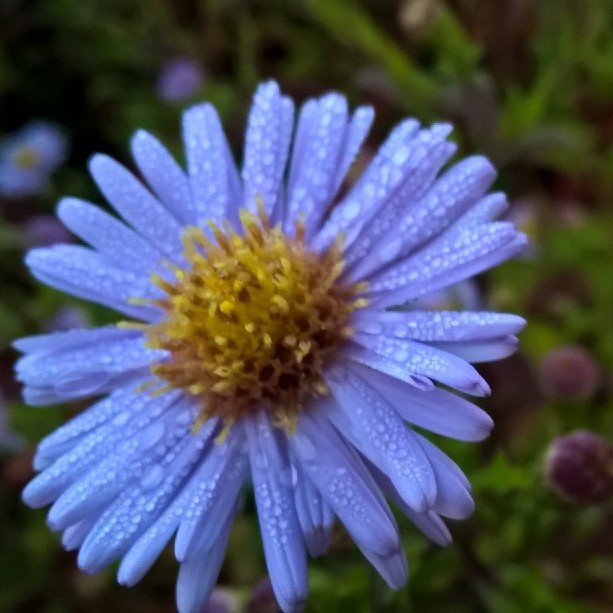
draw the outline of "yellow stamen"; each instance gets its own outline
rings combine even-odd
[[[27,170],[34,168],[38,163],[40,158],[39,153],[36,149],[28,146],[22,146],[16,153],[14,157],[14,162],[16,166],[22,169]]]
[[[167,294],[164,298],[147,302],[162,309],[166,315],[160,322],[145,326],[149,347],[168,350],[169,358],[152,365],[151,371],[166,383],[165,388],[181,388],[201,399],[201,413],[193,427],[198,427],[211,416],[219,416],[226,431],[237,419],[261,407],[269,411],[274,424],[289,431],[295,428],[299,412],[310,398],[329,393],[321,374],[323,368],[337,349],[352,333],[349,322],[351,312],[367,303],[360,295],[365,286],[341,283],[343,241],[340,237],[325,253],[312,253],[306,245],[303,220],[297,221],[293,238],[285,236],[279,226],[271,227],[261,199],[257,199],[258,215],[242,210],[238,213],[244,230],[237,232],[225,225],[208,224],[214,243],[198,228],[189,228],[183,236],[187,269],[173,268],[174,281],[153,275],[153,282]]]

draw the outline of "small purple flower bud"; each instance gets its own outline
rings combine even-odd
[[[161,69],[156,88],[160,98],[167,101],[182,101],[192,97],[202,85],[204,81],[204,76],[201,68],[193,59],[186,57],[178,57],[167,61]]]
[[[56,243],[65,243],[72,242],[72,236],[66,228],[58,219],[56,216],[48,214],[41,214],[30,218],[25,224],[23,228],[23,244],[28,249],[36,247],[50,246]]]
[[[267,577],[257,582],[253,588],[247,604],[247,613],[277,613],[281,611],[274,594],[270,579]]]
[[[578,430],[567,435],[556,438],[551,445],[547,455],[546,464],[546,475],[549,483],[562,497],[578,504],[600,504],[609,499],[613,494],[613,447],[602,438],[588,431]]]
[[[568,345],[551,350],[541,362],[540,374],[541,384],[545,392],[552,397],[570,400],[579,400],[587,398],[593,394],[597,388],[600,381],[600,368],[590,353],[580,345]]]

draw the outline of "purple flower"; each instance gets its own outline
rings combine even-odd
[[[506,208],[503,194],[487,194],[496,172],[485,158],[473,155],[438,174],[454,153],[447,123],[425,128],[409,118],[395,128],[352,189],[327,213],[373,121],[373,109],[364,106],[350,113],[346,100],[335,92],[303,104],[294,129],[294,105],[272,81],[258,87],[249,117],[242,173],[238,173],[216,112],[209,103],[188,109],[182,120],[188,169],[184,171],[152,135],[139,130],[132,141],[132,153],[148,187],[111,158],[97,154],[89,164],[94,180],[124,222],[89,203],[68,197],[59,204],[59,218],[92,248],[66,244],[30,251],[26,261],[34,275],[47,284],[117,310],[131,320],[121,325],[26,338],[14,344],[24,355],[16,366],[27,402],[36,406],[98,395],[104,398],[41,442],[34,463],[40,473],[26,488],[23,499],[34,508],[53,503],[47,520],[69,549],[79,549],[78,566],[93,574],[120,557],[118,580],[128,586],[140,580],[174,534],[179,569],[177,599],[179,611],[199,611],[215,584],[243,484],[253,485],[267,565],[275,595],[283,611],[299,611],[307,597],[307,553],[317,557],[327,551],[334,520],[338,517],[368,560],[394,590],[407,580],[407,565],[396,523],[386,501],[387,496],[430,538],[444,546],[452,540],[442,518],[462,519],[474,510],[468,481],[457,465],[412,426],[468,442],[486,438],[493,424],[486,412],[449,389],[479,397],[490,393],[487,384],[470,363],[501,358],[513,351],[524,320],[512,314],[389,309],[468,278],[515,255],[527,242],[509,223],[492,221]]]
[[[21,197],[30,195],[40,192],[44,186],[50,174],[65,160],[67,153],[67,140],[60,129],[54,125],[43,121],[32,121],[18,132],[4,139],[0,146],[0,196],[11,197]]]
[[[160,98],[169,101],[182,101],[188,99],[194,95],[203,84],[204,80],[203,72],[197,62],[190,58],[186,57],[178,57],[169,60],[164,64],[160,72],[157,84],[157,91]]]

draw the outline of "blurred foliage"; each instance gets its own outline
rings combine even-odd
[[[35,442],[82,407],[77,405],[40,410],[24,407],[12,378],[11,338],[45,329],[50,318],[71,300],[32,281],[22,264],[23,225],[32,215],[51,211],[61,194],[100,200],[84,169],[94,151],[105,151],[128,163],[127,142],[134,129],[142,126],[161,136],[180,158],[180,104],[161,103],[154,90],[159,68],[170,56],[185,55],[200,61],[207,79],[192,101],[209,99],[219,108],[233,148],[238,155],[251,94],[258,80],[272,76],[298,100],[333,88],[345,92],[353,103],[373,103],[378,115],[367,149],[373,150],[394,123],[409,113],[426,122],[448,119],[456,123],[460,154],[479,151],[493,159],[500,169],[498,187],[508,192],[512,210],[528,207],[533,245],[527,257],[508,263],[478,280],[487,306],[523,313],[530,321],[517,356],[482,368],[494,392],[484,404],[498,424],[492,438],[481,446],[440,440],[471,478],[478,508],[471,520],[453,525],[454,544],[443,550],[429,543],[406,521],[400,520],[412,573],[408,586],[395,594],[386,589],[339,528],[330,556],[311,563],[311,595],[307,611],[402,611],[591,612],[613,610],[613,514],[610,506],[579,509],[557,499],[543,483],[543,456],[553,437],[579,427],[613,436],[613,279],[613,36],[612,0],[403,0],[200,0],[2,0],[0,8],[0,137],[36,117],[64,125],[72,140],[72,154],[40,197],[0,202],[0,384],[9,402],[11,425],[27,439],[29,449],[0,458],[0,611],[172,611],[175,565],[169,550],[138,587],[128,590],[115,586],[112,569],[95,578],[82,575],[45,525],[43,512],[25,509],[18,493],[31,474],[30,459]],[[579,403],[546,400],[538,384],[538,364],[549,349],[573,342],[588,348],[602,368],[602,383],[592,398]],[[245,515],[237,522],[219,581],[245,601],[251,586],[265,573],[253,503],[247,497]],[[85,310],[94,324],[114,320],[105,310],[86,304]]]

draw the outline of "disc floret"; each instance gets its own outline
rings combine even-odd
[[[173,268],[174,279],[169,281],[155,275],[154,281],[167,295],[154,303],[166,313],[161,321],[146,328],[149,347],[169,351],[169,358],[152,366],[153,373],[171,387],[182,388],[201,399],[202,420],[214,415],[220,416],[227,425],[262,406],[269,410],[276,425],[292,429],[298,414],[310,397],[328,393],[321,371],[337,349],[351,334],[350,313],[366,303],[359,295],[365,288],[359,284],[344,284],[338,281],[343,268],[342,241],[338,240],[324,254],[316,254],[306,246],[303,223],[297,222],[293,236],[286,236],[279,226],[272,227],[262,210],[257,216],[242,209],[240,216],[242,231],[209,223],[212,239],[200,228],[189,228],[184,236],[186,268]]]

